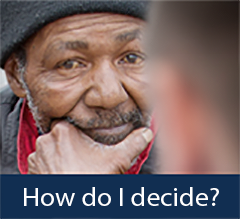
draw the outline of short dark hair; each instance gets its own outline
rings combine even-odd
[[[21,69],[25,68],[26,66],[27,59],[26,55],[26,51],[23,45],[20,45],[15,51],[14,53],[16,58],[18,62],[18,68]]]
[[[209,99],[211,103],[215,103],[218,108],[224,111],[234,122],[238,123],[239,95],[239,19],[239,4],[237,1],[187,2],[158,1],[153,3],[149,17],[150,23],[148,45],[150,55],[158,60],[166,59],[182,69],[182,76],[190,79],[195,88],[206,95]]]

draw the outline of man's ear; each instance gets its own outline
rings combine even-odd
[[[18,69],[18,65],[17,60],[14,54],[12,54],[9,58],[5,64],[4,68],[8,82],[13,92],[19,97],[24,98],[26,95],[25,90],[22,85],[20,78],[21,77],[20,73]]]

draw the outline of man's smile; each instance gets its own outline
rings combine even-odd
[[[137,108],[127,111],[121,110],[117,108],[110,110],[101,110],[95,111],[95,117],[87,118],[83,119],[80,115],[76,116],[70,115],[72,116],[65,117],[66,121],[73,125],[91,138],[95,141],[103,144],[110,145],[116,144],[121,141],[135,129],[137,129],[141,127],[148,126],[148,119],[145,114],[143,115],[139,108]]]
[[[126,133],[130,133],[133,129],[134,128],[132,124],[131,123],[127,123],[119,126],[108,128],[99,128],[87,129],[83,129],[82,131],[91,136],[92,134],[92,136],[97,134],[98,135],[106,136],[113,135],[117,135],[117,136],[121,135],[125,135]]]

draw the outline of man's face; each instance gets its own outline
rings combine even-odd
[[[142,20],[128,16],[113,14],[102,13],[100,14],[94,14],[76,15],[58,20],[46,26],[34,35],[30,41],[26,44],[27,60],[27,64],[24,79],[29,91],[28,100],[32,99],[30,106],[33,112],[35,120],[44,133],[51,130],[51,123],[56,119],[65,119],[96,141],[106,144],[114,144],[124,139],[132,130],[142,126],[146,126],[149,121],[145,96],[146,88],[147,84],[143,75],[143,71],[145,55],[141,45],[141,33],[145,23]]]

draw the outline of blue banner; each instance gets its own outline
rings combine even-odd
[[[1,218],[239,218],[239,175],[1,175]]]

